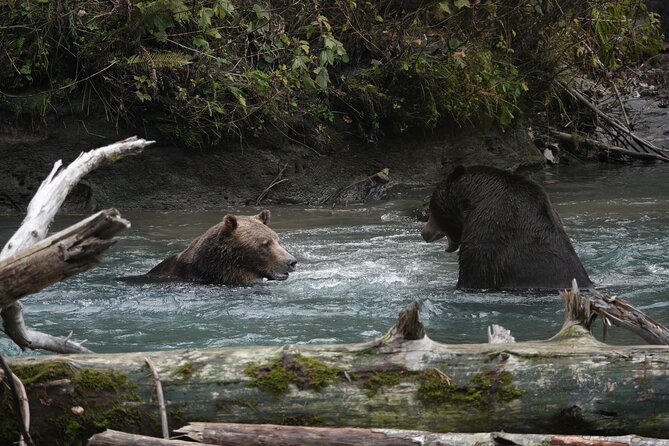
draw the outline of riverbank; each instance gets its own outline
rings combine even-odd
[[[364,181],[344,191],[337,204],[400,196],[408,188],[433,186],[454,163],[484,163],[512,170],[540,168],[544,159],[523,127],[503,131],[495,129],[443,130],[427,134],[380,140],[375,143],[365,143],[342,132],[337,134],[335,140],[317,150],[275,133],[266,133],[255,139],[224,143],[207,150],[172,145],[160,139],[143,153],[99,169],[84,179],[74,190],[63,208],[64,212],[88,212],[112,206],[121,210],[142,209],[189,209],[193,210],[222,209],[243,205],[297,204],[310,205],[328,204],[337,191],[385,168],[389,169],[390,182],[384,185]],[[130,129],[111,131],[109,124],[101,120],[84,122],[72,120],[50,122],[36,133],[7,122],[0,128],[0,164],[3,170],[0,180],[0,213],[22,213],[41,182],[58,158],[67,164],[80,153],[138,133]],[[139,136],[156,139],[157,134],[149,130]],[[285,180],[268,190],[268,186],[279,180]],[[265,192],[264,199],[257,200]]]

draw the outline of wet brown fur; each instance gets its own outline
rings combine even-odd
[[[262,278],[284,280],[289,272],[294,270],[295,260],[279,243],[278,235],[267,226],[270,218],[270,211],[266,210],[255,216],[238,216],[231,214],[226,215],[223,220],[192,241],[183,251],[166,259],[146,274],[151,277],[201,282],[216,284],[238,284],[262,280]]]

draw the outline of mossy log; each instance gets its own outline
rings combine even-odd
[[[418,319],[418,303],[404,309],[401,321],[385,336],[370,343],[334,345],[303,345],[181,350],[141,353],[62,355],[9,358],[10,367],[26,386],[32,414],[31,436],[40,444],[78,444],[104,428],[156,436],[160,435],[159,408],[152,398],[153,382],[145,358],[149,357],[155,365],[163,387],[171,426],[193,421],[320,426],[376,427],[444,432],[497,432],[610,435],[634,434],[669,439],[669,382],[667,369],[669,350],[667,346],[610,346],[596,341],[583,326],[569,319],[559,334],[547,341],[500,344],[447,345],[429,339]],[[18,429],[9,404],[7,390],[1,389],[0,445],[18,439]],[[571,305],[574,314],[581,318],[583,305]]]

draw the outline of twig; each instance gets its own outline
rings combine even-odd
[[[158,401],[160,413],[162,430],[162,434],[164,439],[169,439],[169,431],[167,415],[164,396],[162,386],[156,369],[152,361],[148,357],[144,357],[145,360],[151,372],[155,387],[155,391]]]
[[[14,374],[6,363],[3,357],[0,354],[0,366],[4,372],[5,377],[7,381],[13,396],[13,403],[16,414],[20,417],[19,422],[19,428],[21,432],[21,437],[19,440],[19,445],[25,444],[28,446],[34,446],[33,441],[29,434],[30,413],[29,409],[27,396],[23,385],[19,378]]]
[[[625,109],[625,106],[618,89],[613,81],[610,81],[610,85],[611,85],[615,93],[618,102],[627,127],[630,128],[631,124],[629,118]]]
[[[287,167],[288,163],[286,163],[280,170],[278,174],[274,179],[262,192],[256,199],[256,205],[259,205],[262,199],[264,199],[268,192],[274,187],[288,180],[288,178],[280,179],[284,172]]]
[[[86,81],[106,71],[119,61],[112,61],[110,64],[96,72],[82,79],[74,81],[64,86],[44,91],[23,95],[14,95],[6,93],[0,91],[0,95],[11,98],[25,98],[43,95],[70,88],[73,86]]]

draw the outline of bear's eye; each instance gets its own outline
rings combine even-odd
[[[271,244],[271,240],[266,240],[261,243],[262,248],[269,248]]]

